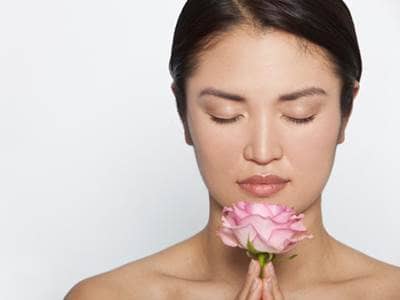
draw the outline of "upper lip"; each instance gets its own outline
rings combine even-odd
[[[252,184],[280,184],[288,182],[289,180],[284,179],[276,175],[254,175],[238,182],[240,184],[245,184],[243,183]]]

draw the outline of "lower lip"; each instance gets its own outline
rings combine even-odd
[[[254,184],[242,183],[244,184],[239,184],[242,189],[251,194],[258,197],[268,197],[278,192],[283,189],[286,185],[288,183],[272,184]]]

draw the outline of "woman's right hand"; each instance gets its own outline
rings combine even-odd
[[[251,259],[251,262],[250,262],[246,279],[241,289],[235,298],[235,300],[260,300],[262,295],[262,280],[259,276],[260,272],[260,266],[258,261]]]

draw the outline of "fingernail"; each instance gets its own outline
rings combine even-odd
[[[272,262],[269,262],[267,265],[268,270],[271,275],[274,276],[275,276],[275,273],[274,268]]]
[[[259,280],[258,282],[257,278],[255,278],[252,283],[251,287],[251,291],[253,291],[257,289],[258,288]]]

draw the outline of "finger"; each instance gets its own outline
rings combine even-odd
[[[270,278],[264,278],[263,281],[262,298],[264,300],[277,300],[274,297],[272,289],[272,279]]]
[[[241,299],[246,299],[246,298],[250,291],[252,283],[255,278],[258,278],[258,275],[260,271],[260,267],[258,261],[252,259],[249,265],[248,272],[246,276],[246,279],[244,283],[238,296],[240,300]]]
[[[266,280],[265,279],[264,289],[266,290],[270,289],[270,293],[271,293],[274,300],[283,300],[284,298],[280,288],[278,280],[275,272],[274,267],[272,262],[269,262],[266,266],[263,271],[263,276]],[[270,279],[270,281],[267,280]],[[268,295],[268,290],[267,293]]]
[[[262,293],[262,281],[260,278],[256,277],[257,278],[254,278],[251,286],[250,291],[247,297],[246,296],[246,300],[260,300]]]

